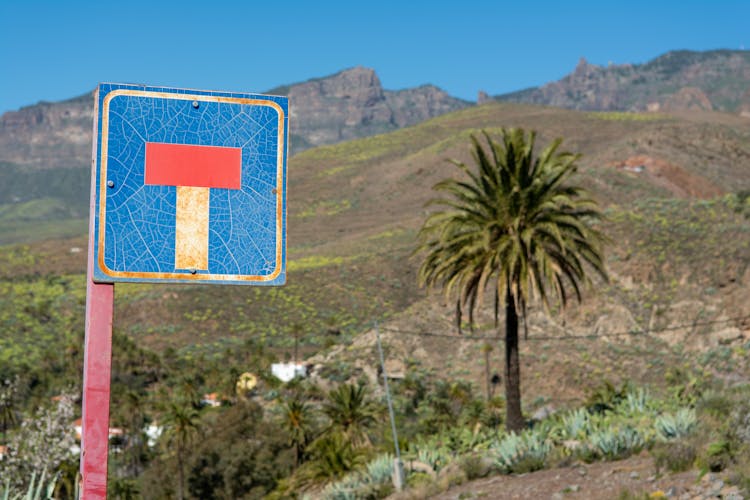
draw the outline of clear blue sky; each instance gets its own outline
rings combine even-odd
[[[61,100],[90,91],[100,81],[125,82],[180,87],[261,92],[278,85],[306,80],[358,65],[374,68],[386,89],[400,89],[430,82],[461,98],[474,100],[479,89],[495,95],[558,79],[573,69],[581,56],[594,63],[642,63],[672,49],[706,50],[720,48],[750,48],[750,1],[602,1],[514,2],[465,0],[456,2],[362,1],[228,1],[214,0],[171,2],[128,0],[117,2],[40,1],[0,0],[0,113],[44,100]]]

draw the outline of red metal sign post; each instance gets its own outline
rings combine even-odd
[[[288,99],[284,97],[105,83],[96,89],[94,115],[83,382],[80,498],[85,500],[106,499],[107,479],[114,282],[162,283],[167,282],[279,286],[286,282],[286,154],[288,143]],[[169,251],[172,242],[166,240],[174,234],[174,258]],[[174,216],[165,209],[167,203],[174,203]],[[210,245],[214,233],[218,244]]]
[[[81,476],[80,489],[80,498],[85,500],[106,499],[107,489],[107,474],[110,394],[114,284],[101,284],[93,282],[95,223],[95,175],[92,175],[87,276],[87,294],[85,328],[85,342],[83,378],[82,425],[80,469]],[[94,141],[93,168],[95,173],[96,140]],[[95,121],[94,126],[94,137],[96,137],[97,125]]]
[[[81,454],[80,470],[81,474],[81,499],[106,499],[109,420],[112,328],[114,284],[96,284],[89,277],[87,287],[85,348],[83,378],[83,396]]]

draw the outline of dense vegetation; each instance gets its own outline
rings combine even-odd
[[[227,346],[168,348],[159,353],[139,345],[118,327],[114,335],[112,390],[112,425],[124,429],[126,437],[111,441],[110,484],[112,498],[177,497],[181,483],[186,498],[254,498],[269,494],[279,497],[302,491],[324,491],[330,498],[381,496],[392,490],[389,473],[393,452],[382,389],[344,360],[328,364],[317,382],[298,381],[283,385],[269,373],[270,362],[288,358],[291,345],[286,330],[239,338]],[[648,448],[664,470],[697,466],[709,470],[732,470],[738,484],[745,485],[749,463],[747,390],[742,386],[727,390],[721,374],[743,372],[748,345],[707,350],[696,359],[704,369],[663,367],[667,383],[645,387],[601,385],[590,388],[584,406],[559,412],[517,435],[503,432],[504,398],[488,397],[481,383],[424,366],[420,361],[408,359],[403,379],[392,380],[400,448],[408,463],[424,463],[429,467],[409,469],[408,480],[414,491],[433,492],[457,482],[487,474],[525,471],[580,460],[614,459]],[[10,246],[2,251],[4,337],[0,415],[4,442],[28,441],[47,432],[65,432],[59,444],[71,444],[71,406],[56,408],[63,402],[79,404],[75,397],[49,399],[62,394],[74,394],[80,389],[83,295],[83,275],[36,274],[44,257],[28,246]],[[652,201],[624,210],[613,206],[608,214],[618,232],[633,242],[629,250],[658,265],[667,251],[674,266],[711,250],[710,239],[696,239],[693,235],[741,234],[747,230],[746,200],[738,196],[706,202]],[[295,322],[322,332],[319,342],[351,343],[351,334],[335,333],[337,322],[298,317],[301,303],[286,298],[277,311],[289,311]],[[76,456],[60,452],[49,465],[62,473],[55,483],[58,497],[66,498],[74,488]],[[632,307],[644,315],[677,299],[682,292],[667,282]],[[314,269],[336,274],[350,263],[335,259],[318,262],[302,259],[299,274]],[[723,255],[736,261],[746,255],[747,238],[736,238],[725,242]],[[237,394],[236,381],[243,372],[257,373],[261,383],[250,393]],[[132,287],[119,295],[119,301],[137,301],[152,296],[151,287]],[[20,489],[31,477],[30,468],[4,469]],[[581,360],[596,378],[608,374],[583,351]],[[222,407],[207,407],[199,401],[208,392],[218,392]],[[42,414],[54,416],[56,427],[34,429]],[[153,442],[144,434],[150,424],[158,424],[164,432]],[[714,280],[701,283],[705,287],[721,287],[722,276],[707,268]],[[687,366],[696,360],[690,353],[675,351],[679,360]],[[669,238],[661,232],[661,218],[671,221]],[[270,291],[257,296],[273,301],[278,292]],[[624,346],[617,349],[618,360],[630,355]],[[527,417],[538,403],[526,401]],[[623,293],[610,285],[603,294]],[[599,341],[588,340],[584,344],[593,350]],[[632,347],[632,356],[649,355]],[[22,453],[32,455],[40,450],[26,448]]]
[[[386,361],[399,364],[391,380],[401,453],[407,465],[407,482],[413,495],[424,495],[481,475],[523,472],[581,461],[611,460],[647,449],[663,472],[691,468],[725,472],[744,489],[750,476],[747,339],[742,336],[750,321],[745,289],[750,263],[750,201],[741,174],[747,136],[723,126],[685,124],[667,116],[572,114],[556,110],[493,105],[473,108],[394,133],[304,152],[291,162],[289,284],[279,289],[129,285],[117,286],[112,385],[112,425],[124,431],[110,442],[110,497],[115,498],[282,498],[286,497],[377,498],[391,492],[390,474],[395,451],[370,326],[378,320],[384,333]],[[604,229],[614,242],[607,263],[613,279],[585,293],[584,305],[568,311],[529,309],[529,337],[521,336],[524,431],[506,433],[505,399],[496,395],[502,372],[491,301],[456,336],[452,304],[446,305],[417,288],[417,260],[411,259],[430,186],[450,173],[442,167],[446,156],[465,158],[469,136],[485,126],[493,135],[510,121],[531,129],[549,125],[548,135],[574,135],[571,147],[588,149],[574,180],[593,190],[604,206]],[[11,215],[29,243],[0,246],[0,443],[11,447],[0,474],[13,491],[26,491],[35,466],[48,467],[43,483],[53,478],[58,498],[71,498],[78,458],[67,449],[75,442],[71,426],[80,406],[84,292],[84,238],[55,239],[71,218],[37,224],[19,203]],[[711,173],[727,194],[709,199],[676,198],[654,178],[606,166],[610,149],[621,155],[689,151],[686,170]],[[298,339],[298,355],[314,364],[312,378],[283,384],[270,374],[270,363],[294,359]],[[257,375],[257,387],[237,392],[237,380],[246,372]],[[671,136],[691,143],[705,139],[711,160]],[[41,458],[40,447],[20,443],[58,443]],[[201,402],[216,392],[220,407]]]

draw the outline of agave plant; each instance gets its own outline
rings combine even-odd
[[[646,444],[644,439],[637,430],[628,426],[621,428],[609,428],[596,431],[590,434],[589,439],[589,447],[596,453],[606,458],[611,459],[621,458],[630,454],[639,452]]]
[[[546,459],[552,446],[550,442],[538,431],[532,430],[519,434],[512,432],[508,434],[501,440],[494,445],[492,449],[496,455],[495,461],[498,466],[506,472],[524,472],[542,469]]]
[[[454,454],[464,454],[469,452],[488,449],[493,441],[496,434],[492,429],[478,429],[475,431],[467,427],[456,427],[442,434],[443,440]]]
[[[386,453],[376,457],[368,463],[363,472],[352,472],[340,480],[330,484],[321,492],[321,497],[327,500],[347,500],[368,497],[373,488],[386,484],[391,480],[393,468],[394,458],[392,454]]]
[[[636,390],[632,390],[627,393],[625,398],[621,404],[621,408],[623,408],[628,415],[637,415],[646,413],[649,409],[650,399],[647,392],[643,388],[639,388]]]
[[[354,478],[351,480],[344,480],[328,485],[321,493],[321,497],[326,500],[356,500],[359,498],[357,494],[358,485],[354,482]]]
[[[452,452],[440,441],[435,439],[416,443],[413,448],[416,450],[415,457],[417,461],[428,465],[436,472],[438,472],[452,460]]]
[[[46,488],[44,486],[46,471],[43,471],[37,483],[37,476],[36,472],[33,473],[26,492],[18,491],[11,487],[10,478],[6,479],[2,493],[0,497],[3,500],[43,500],[52,499],[58,476],[56,475],[48,482]]]
[[[674,414],[665,414],[660,416],[656,419],[654,424],[657,431],[657,435],[664,441],[672,440],[681,438],[687,435],[693,430],[697,423],[696,413],[694,409],[682,408]]]
[[[387,453],[378,456],[369,462],[366,466],[365,481],[371,484],[381,484],[390,481],[393,473],[394,455]]]
[[[566,439],[576,439],[584,437],[589,432],[591,419],[585,408],[579,408],[561,417]]]

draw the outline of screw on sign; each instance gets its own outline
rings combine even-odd
[[[112,319],[115,282],[125,282],[283,285],[286,278],[286,165],[288,137],[288,101],[286,97],[113,84],[100,84],[96,92],[90,214],[81,453],[81,498],[106,498]]]

